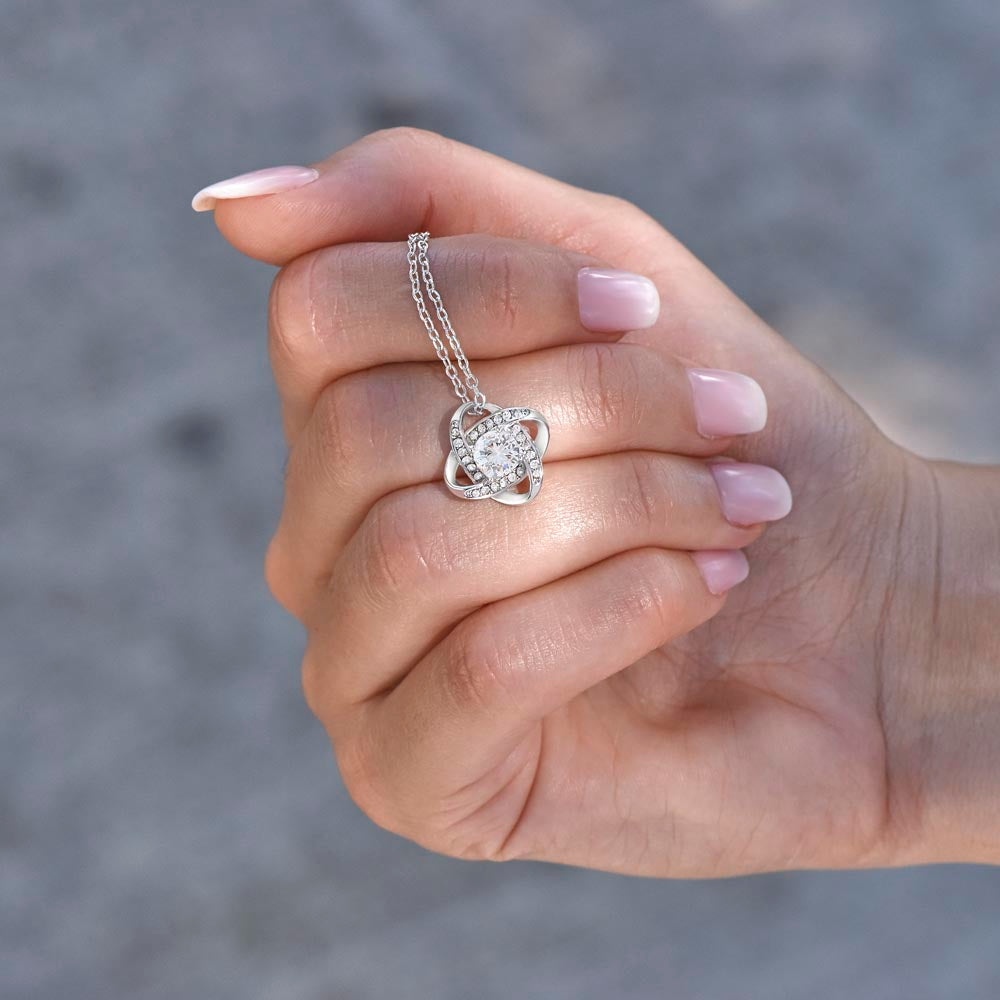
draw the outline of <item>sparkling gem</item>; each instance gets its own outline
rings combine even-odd
[[[515,468],[520,460],[520,454],[514,430],[508,426],[502,426],[492,430],[486,431],[475,444],[473,452],[477,465],[488,475],[493,478],[503,475]]]

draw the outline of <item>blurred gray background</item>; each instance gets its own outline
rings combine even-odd
[[[897,439],[926,452],[978,460],[999,460],[1000,300],[1000,5],[992,0],[679,0],[675,2],[314,0],[128,3],[123,0],[6,0],[0,37],[0,428],[3,462],[0,521],[0,997],[12,998],[283,998],[708,998],[975,998],[1000,997],[1000,870],[951,868],[856,874],[791,874],[696,884],[633,880],[542,865],[478,866],[435,857],[372,826],[342,792],[327,741],[299,698],[300,629],[268,599],[260,560],[278,511],[284,454],[264,351],[264,307],[271,269],[237,256],[187,203],[199,186],[248,168],[317,159],[374,128],[404,123],[431,127],[570,181],[630,197],[658,217],[805,352],[827,365]]]

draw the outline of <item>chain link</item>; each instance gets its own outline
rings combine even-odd
[[[473,412],[480,415],[484,410],[486,399],[479,387],[478,380],[471,370],[466,356],[451,323],[433,279],[427,255],[429,232],[411,234],[408,238],[408,251],[407,256],[412,295],[423,323],[437,355],[453,385],[456,396],[465,403],[471,403]],[[453,361],[438,332],[425,302],[420,280],[421,276],[434,307],[439,322],[454,356]]]

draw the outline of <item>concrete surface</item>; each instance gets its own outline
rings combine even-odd
[[[197,187],[246,168],[314,159],[376,127],[407,122],[438,129],[570,180],[630,197],[659,217],[795,343],[830,367],[899,439],[933,453],[997,461],[1000,261],[1000,8],[994,0],[708,0],[604,4],[590,0],[247,2],[7,0],[0,37],[0,438],[3,448],[0,524],[0,994],[7,1000],[327,998],[749,998],[994,1000],[1000,993],[1000,871],[958,868],[844,875],[780,875],[714,883],[656,883],[536,865],[479,866],[436,858],[371,826],[342,793],[324,736],[301,704],[298,681],[299,628],[268,600],[259,572],[278,506],[283,455],[262,338],[269,269],[238,258],[187,204]]]

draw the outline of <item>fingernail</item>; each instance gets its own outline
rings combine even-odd
[[[724,370],[688,369],[688,375],[692,388],[697,431],[703,436],[710,438],[756,433],[764,428],[767,418],[767,402],[762,389],[756,381],[745,375]]]
[[[701,551],[691,553],[692,557],[700,572],[710,593],[717,596],[722,595],[746,579],[749,573],[749,564],[744,552],[737,550]]]
[[[586,329],[596,332],[616,332],[648,328],[656,322],[660,308],[659,295],[655,285],[646,277],[625,271],[586,267],[578,272],[577,280],[580,321]]]
[[[225,200],[278,193],[300,187],[315,181],[319,176],[319,172],[311,167],[287,165],[257,170],[216,182],[200,190],[192,200],[192,208],[197,212],[209,211],[214,208],[217,200]]]
[[[765,466],[727,461],[709,463],[709,467],[718,489],[723,513],[727,521],[734,525],[745,526],[782,519],[791,511],[792,499],[790,488],[786,480],[777,470]]]

